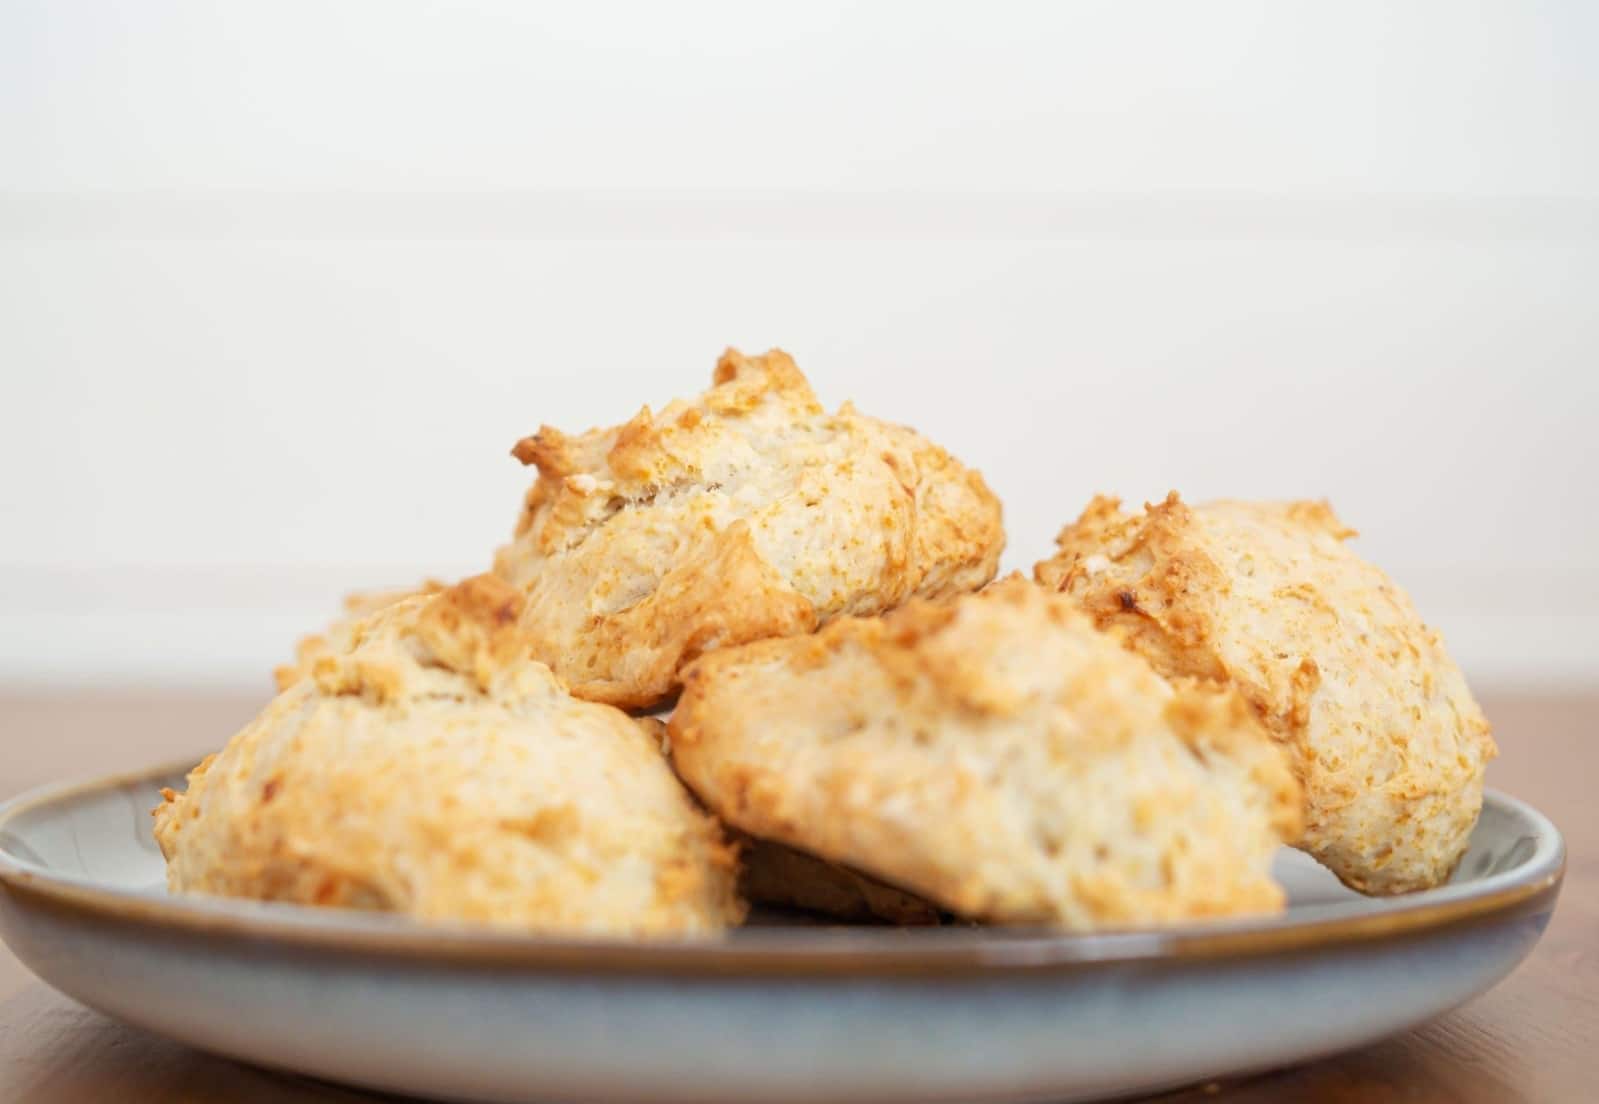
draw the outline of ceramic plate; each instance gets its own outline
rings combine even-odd
[[[660,945],[546,940],[460,928],[426,928],[371,914],[167,897],[149,814],[161,785],[180,785],[182,771],[173,769],[28,794],[0,808],[0,931],[15,953],[50,985],[110,1015],[225,1056],[366,1087],[467,1101],[608,1100],[1060,1101],[1142,1092],[1303,1061],[1373,1041],[1431,1018],[1495,984],[1529,952],[1550,918],[1563,870],[1564,845],[1549,820],[1520,801],[1491,792],[1465,858],[1451,885],[1394,901],[1358,898],[1301,854],[1284,851],[1277,868],[1293,902],[1280,919],[1085,936],[1007,929],[749,928],[721,939]]]

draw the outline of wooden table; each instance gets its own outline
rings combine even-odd
[[[1599,696],[1494,696],[1485,702],[1503,750],[1490,782],[1531,801],[1551,816],[1568,837],[1568,876],[1556,916],[1536,952],[1516,973],[1488,994],[1429,1026],[1344,1056],[1243,1081],[1198,1087],[1163,1100],[1248,1102],[1285,1101],[1432,1104],[1573,1104],[1599,1099],[1599,817],[1592,791],[1599,781]],[[0,949],[0,1100],[14,1104],[153,1104],[159,1102],[293,1102],[373,1099],[363,1094],[253,1069],[204,1055],[106,1019],[48,990]],[[253,713],[265,698],[175,692],[164,695],[0,696],[0,798],[53,779],[113,772],[211,750]]]

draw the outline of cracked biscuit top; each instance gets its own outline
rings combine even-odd
[[[647,407],[624,425],[570,436],[548,427],[517,444],[514,455],[539,469],[510,544],[498,551],[494,571],[526,593],[522,623],[545,660],[578,696],[636,709],[657,705],[677,690],[683,666],[707,651],[769,637],[808,633],[838,616],[879,614],[914,597],[971,592],[993,578],[1004,541],[999,502],[977,474],[911,430],[859,414],[847,404],[835,413],[826,412],[791,359],[779,350],[749,358],[730,350],[719,360],[710,390],[652,414]]]
[[[1098,497],[1058,536],[1058,554],[1035,567],[1039,582],[1070,597],[1168,676],[1193,675],[1235,685],[1292,755],[1307,797],[1304,847],[1354,889],[1382,895],[1426,888],[1444,881],[1459,861],[1481,807],[1484,767],[1496,752],[1487,723],[1438,633],[1423,623],[1403,589],[1343,543],[1353,535],[1324,503],[1219,501],[1190,507],[1175,495],[1138,513],[1123,512],[1117,499]]]
[[[172,891],[399,912],[427,921],[483,923],[564,934],[671,935],[716,931],[741,919],[743,908],[735,893],[735,857],[715,822],[696,807],[662,756],[658,722],[638,722],[611,707],[573,699],[531,650],[518,624],[522,597],[502,580],[483,575],[435,593],[399,599],[346,626],[260,715],[190,775],[186,793],[172,793],[156,811],[156,837],[166,857]]]

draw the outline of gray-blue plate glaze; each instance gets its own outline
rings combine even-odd
[[[1492,793],[1452,884],[1402,899],[1368,900],[1349,892],[1302,854],[1283,852],[1277,868],[1293,902],[1280,919],[1085,936],[1003,929],[750,928],[720,939],[666,944],[555,941],[461,928],[424,928],[383,916],[167,896],[148,814],[162,785],[180,784],[181,771],[165,771],[37,792],[0,807],[0,934],[23,961],[54,987],[115,1017],[223,1055],[357,1085],[456,1100],[1064,1101],[1136,1093],[1299,1062],[1370,1042],[1433,1017],[1495,984],[1531,950],[1552,913],[1564,866],[1564,844],[1548,819],[1518,800]]]

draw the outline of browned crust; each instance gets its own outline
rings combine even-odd
[[[911,431],[864,417],[848,406],[827,415],[792,359],[780,350],[750,357],[730,349],[719,359],[709,391],[655,413],[646,407],[622,425],[571,436],[547,425],[515,445],[513,456],[537,468],[540,477],[526,495],[512,542],[496,555],[495,571],[530,594],[523,624],[539,643],[539,654],[581,697],[631,709],[651,709],[676,692],[682,669],[708,651],[770,637],[805,634],[839,615],[881,612],[914,597],[970,591],[992,579],[1004,541],[999,503],[978,475]]]
[[[1039,583],[1072,597],[1103,628],[1116,634],[1168,676],[1191,676],[1235,686],[1291,755],[1307,796],[1305,847],[1351,887],[1369,893],[1399,893],[1436,885],[1448,877],[1464,848],[1480,802],[1483,765],[1496,754],[1489,728],[1437,633],[1423,623],[1398,585],[1342,545],[1355,534],[1324,501],[1188,505],[1174,492],[1140,512],[1124,512],[1118,499],[1100,495],[1059,535],[1057,554],[1034,568]]]

